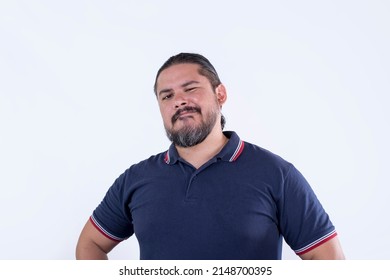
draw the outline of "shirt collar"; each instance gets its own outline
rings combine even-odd
[[[235,161],[241,154],[244,148],[244,143],[234,131],[224,131],[223,133],[229,140],[222,150],[218,153],[215,157],[224,161],[231,162]],[[169,148],[165,153],[164,160],[167,164],[172,165],[176,163],[180,158],[176,148],[172,143]]]

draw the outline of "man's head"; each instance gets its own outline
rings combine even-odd
[[[221,113],[222,104],[226,101],[226,92],[214,68],[208,60],[199,54],[182,53],[168,59],[159,70],[156,76],[154,90],[158,101],[164,124],[168,137],[175,145],[183,147],[190,147],[200,143],[215,129],[219,130],[223,128],[225,121]]]

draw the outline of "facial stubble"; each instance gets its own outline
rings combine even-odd
[[[201,109],[198,107],[186,106],[175,113],[171,120],[172,128],[165,127],[166,133],[169,140],[175,145],[181,147],[192,147],[204,141],[211,131],[216,123],[219,113],[215,108],[205,115],[205,117],[198,125],[194,124],[183,123],[183,127],[176,130],[173,128],[175,123],[183,120],[180,120],[180,114],[183,112],[188,112],[196,114],[203,116]]]

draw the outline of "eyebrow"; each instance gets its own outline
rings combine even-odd
[[[183,87],[183,88],[193,84],[199,84],[199,82],[197,81],[193,81],[195,80],[191,81],[185,83],[180,86]]]
[[[184,88],[190,85],[195,84],[199,84],[199,82],[194,80],[193,80],[186,82],[181,85],[182,88]],[[173,89],[169,88],[167,89],[162,89],[161,92],[160,90],[158,94],[159,96],[164,93],[168,93],[173,91]]]

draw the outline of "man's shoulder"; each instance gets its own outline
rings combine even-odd
[[[245,141],[244,142],[244,146],[245,144],[244,151],[244,157],[242,158],[258,163],[272,167],[282,168],[289,168],[292,164],[281,156],[267,149],[255,144]]]
[[[136,181],[150,175],[160,173],[158,172],[163,172],[164,166],[168,165],[164,162],[164,156],[167,152],[163,152],[150,156],[150,157],[133,164],[123,171],[116,180],[119,184],[128,184]]]
[[[164,166],[166,165],[165,156],[166,158],[167,151],[166,151],[156,154],[152,155],[142,160],[137,163],[132,164],[128,170],[132,170],[134,169],[139,170],[143,170],[147,168],[152,168]]]

